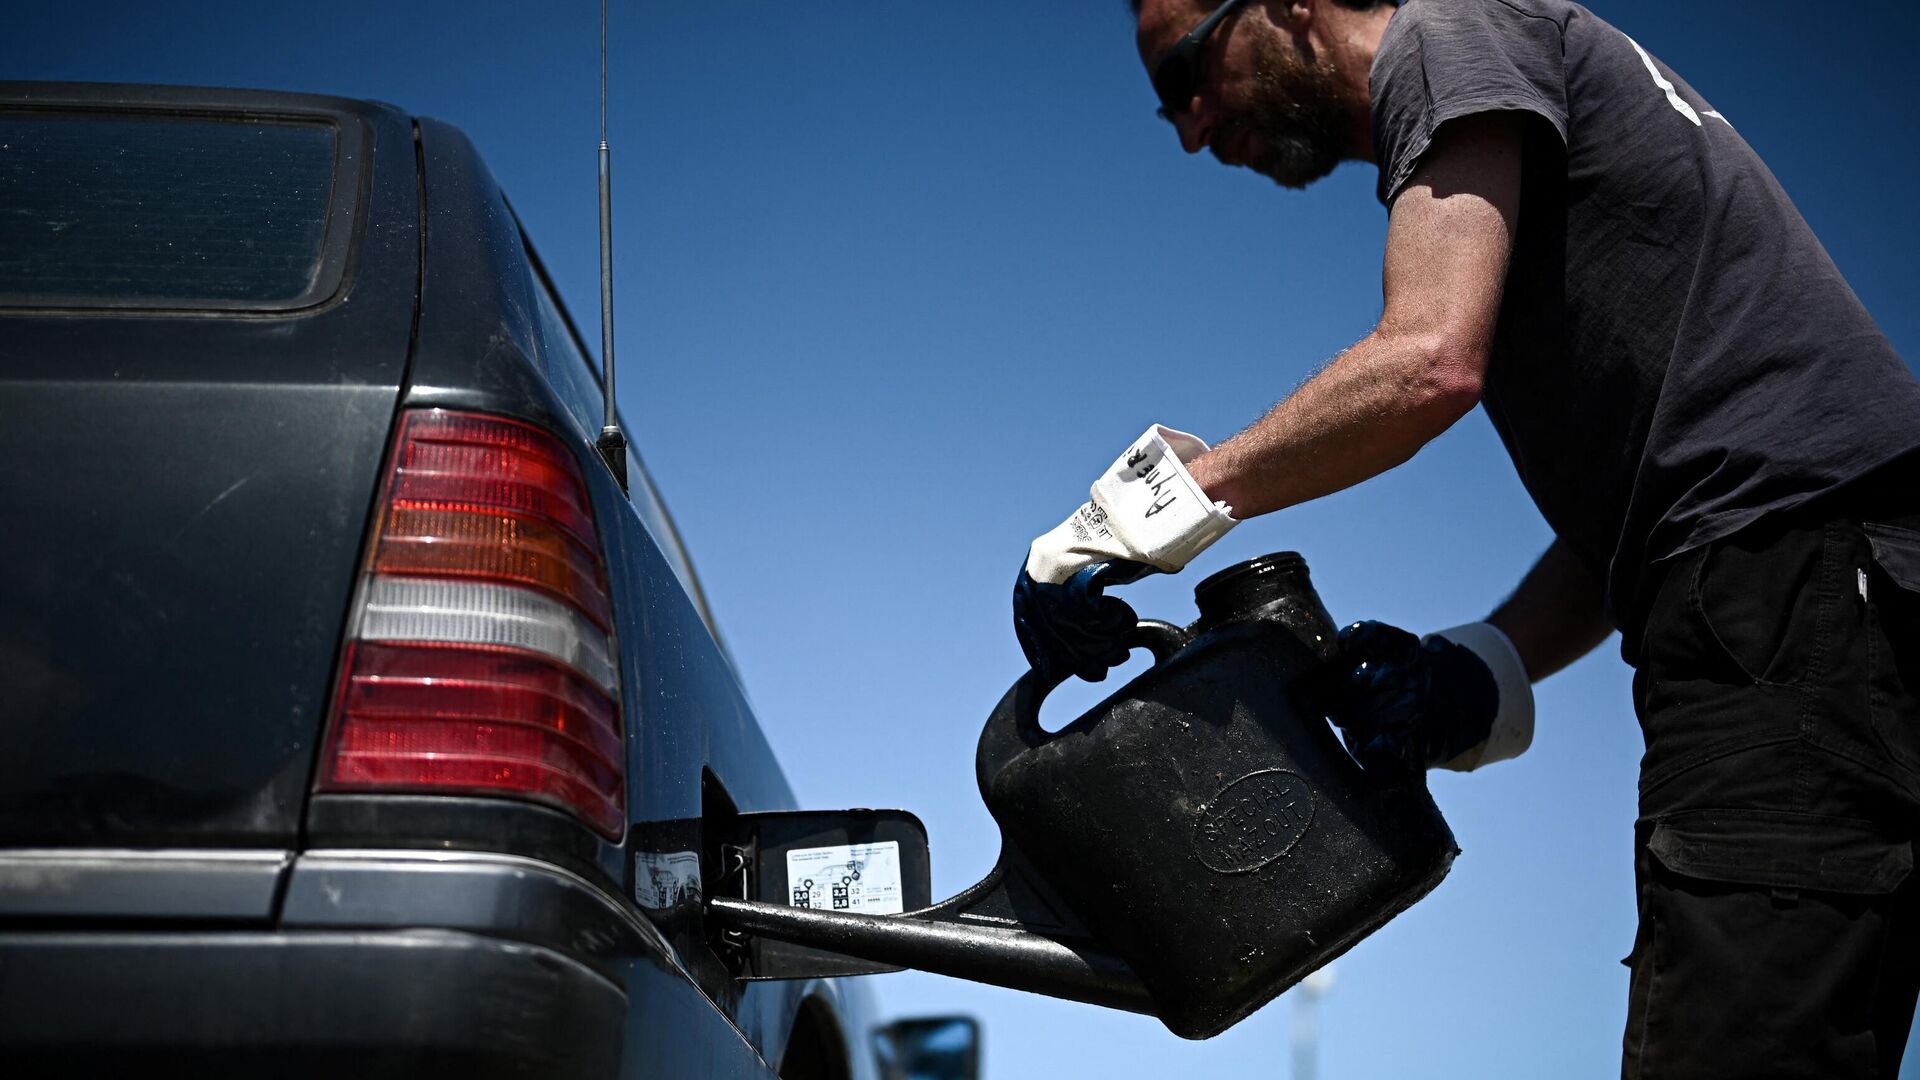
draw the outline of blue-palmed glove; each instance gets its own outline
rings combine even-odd
[[[1534,716],[1533,699],[1523,662],[1505,634],[1488,623],[1474,623],[1421,637],[1379,622],[1355,622],[1339,633],[1339,651],[1325,687],[1325,706],[1356,759],[1366,768],[1440,768],[1463,771],[1519,756],[1531,743]]]
[[[1130,583],[1151,572],[1177,572],[1236,523],[1226,506],[1207,499],[1184,465],[1209,447],[1194,436],[1156,425],[1143,434],[1091,485],[1090,498],[1063,523],[1034,541],[1016,580],[1013,599],[1015,631],[1029,664],[1043,681],[1054,684],[1073,674],[1089,681],[1102,681],[1109,668],[1126,660],[1126,640],[1138,621],[1131,606],[1103,592],[1108,587]]]
[[[1124,662],[1129,652],[1124,642],[1139,620],[1133,608],[1122,599],[1102,594],[1106,587],[1129,584],[1154,570],[1150,567],[1126,559],[1089,564],[1062,583],[1036,582],[1024,568],[1016,579],[1013,601],[1016,634],[1031,667],[1049,684],[1058,683],[1071,674],[1093,682],[1102,681],[1111,667]]]

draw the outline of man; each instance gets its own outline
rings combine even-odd
[[[1402,463],[1476,404],[1483,404],[1557,540],[1488,620],[1421,638],[1372,623],[1349,628],[1330,711],[1368,767],[1475,767],[1523,752],[1533,731],[1530,683],[1563,668],[1620,628],[1646,744],[1635,842],[1639,909],[1622,1072],[1628,1076],[1894,1076],[1920,981],[1920,882],[1909,882],[1920,776],[1920,389],[1764,166],[1721,113],[1622,32],[1564,0],[1135,0],[1139,52],[1183,145],[1299,188],[1348,159],[1375,162],[1389,219],[1380,325],[1269,413],[1215,449],[1170,428],[1152,428],[1100,476],[1085,507],[1033,544],[1015,591],[1016,629],[1041,678],[1098,678],[1123,657],[1132,610],[1103,591],[1152,571],[1175,572],[1236,522],[1334,492]]]

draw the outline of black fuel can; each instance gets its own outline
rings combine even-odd
[[[982,796],[1010,843],[1099,939],[1134,968],[1167,1028],[1188,1039],[1217,1035],[1337,956],[1431,891],[1445,876],[1458,849],[1419,772],[1384,774],[1364,770],[1350,757],[1315,703],[1314,684],[1336,649],[1336,632],[1298,553],[1253,558],[1207,578],[1195,589],[1200,618],[1188,628],[1143,621],[1137,642],[1155,654],[1155,665],[1057,733],[1044,731],[1037,715],[1048,690],[1029,672],[995,708],[982,735],[976,764]]]

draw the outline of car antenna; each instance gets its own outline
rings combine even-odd
[[[606,120],[606,49],[607,2],[600,0],[600,138],[598,150],[600,286],[603,371],[603,426],[595,446],[623,490],[628,490],[627,461],[627,441],[619,424],[616,409],[612,285],[612,250],[610,156]]]

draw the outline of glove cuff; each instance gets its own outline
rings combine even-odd
[[[1090,490],[1091,504],[1105,512],[1107,526],[1126,548],[1126,557],[1171,574],[1180,570],[1236,524],[1229,508],[1208,498],[1184,465],[1208,449],[1207,444],[1195,436],[1154,424],[1094,482]]]
[[[1228,507],[1208,499],[1184,464],[1209,449],[1204,440],[1157,424],[1146,431],[1091,485],[1090,500],[1058,527],[1036,540],[1030,549],[1025,571],[1035,582],[1060,584],[1091,563],[1119,559],[1132,560],[1166,573],[1177,572],[1237,524]]]
[[[1434,767],[1456,771],[1469,771],[1494,762],[1516,758],[1530,746],[1534,729],[1534,702],[1530,683],[1523,660],[1505,633],[1490,623],[1478,622],[1432,633],[1427,638],[1439,638],[1461,646],[1474,653],[1487,667],[1493,676],[1498,694],[1497,710],[1487,740]]]

